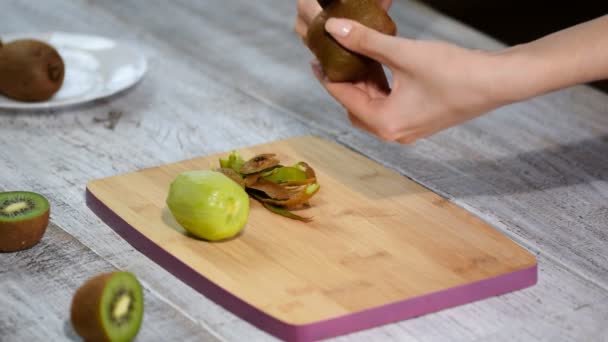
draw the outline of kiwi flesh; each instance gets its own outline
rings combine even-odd
[[[13,191],[11,192],[0,192],[0,252],[14,252],[30,248],[37,244],[41,239],[45,232],[49,222],[50,212],[50,205],[47,199],[42,195],[37,193],[24,191]]]
[[[379,63],[367,57],[349,50],[340,45],[325,29],[325,24],[328,19],[333,17],[350,19],[383,33],[396,36],[396,25],[389,15],[379,4],[377,0],[317,0],[323,9],[313,20],[310,25],[305,40],[306,44],[316,57],[321,65],[324,73],[331,82],[353,82],[362,80],[376,74],[381,68]]]
[[[117,271],[99,274],[89,279],[75,292],[71,306],[71,322],[77,334],[87,341],[94,342],[99,341],[124,342],[133,340],[139,332],[143,318],[144,307],[142,287],[135,275],[130,272]]]
[[[26,102],[34,102],[47,100],[57,93],[63,84],[65,69],[64,61],[58,51],[52,46],[44,42],[33,39],[20,39],[4,44],[0,43],[0,93],[15,100]]]

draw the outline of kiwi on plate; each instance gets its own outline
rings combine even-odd
[[[87,341],[93,342],[97,341],[124,342],[133,340],[139,331],[142,322],[144,309],[143,292],[141,285],[133,273],[121,271],[98,274],[85,282],[76,292],[72,300],[71,309],[71,322],[77,334]]]
[[[49,222],[50,212],[50,205],[47,199],[42,195],[37,193],[24,191],[12,191],[10,192],[0,192],[0,252],[14,252],[30,248],[37,244],[41,239],[45,232]]]
[[[49,99],[60,90],[63,84],[65,73],[65,66],[63,58],[54,47],[42,41],[31,39],[20,39],[4,44],[0,41],[0,93],[18,101],[29,102],[44,101]]]

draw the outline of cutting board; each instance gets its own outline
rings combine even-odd
[[[311,206],[297,213],[314,218],[311,222],[300,222],[272,214],[253,199],[247,225],[238,237],[222,242],[209,242],[190,237],[175,221],[165,205],[169,184],[182,171],[218,167],[218,158],[227,156],[229,152],[168,164],[92,181],[87,186],[87,203],[91,209],[133,246],[193,288],[245,320],[281,339],[293,341],[318,340],[410,318],[531,286],[537,282],[537,266],[535,257],[488,224],[421,185],[341,145],[313,136],[302,136],[238,150],[245,159],[261,153],[275,153],[284,165],[304,160],[315,169],[321,189],[310,202]]]

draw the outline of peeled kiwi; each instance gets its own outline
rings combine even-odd
[[[0,192],[0,252],[11,252],[18,251],[30,248],[37,244],[41,239],[45,232],[49,222],[50,212],[50,206],[48,201],[44,196],[33,192],[15,191],[13,192]]]
[[[32,39],[21,39],[4,44],[0,43],[0,92],[8,97],[19,101],[32,102],[48,100],[61,88],[64,79],[65,69],[63,59],[55,48],[44,42]]]
[[[144,304],[142,287],[135,275],[129,272],[116,271],[97,275],[86,281],[76,292],[72,300],[71,309],[71,321],[76,333],[86,341],[93,342],[99,341],[124,342],[133,340],[138,333],[143,319]]]
[[[352,82],[362,80],[378,72],[381,68],[378,62],[346,49],[335,40],[325,29],[325,24],[328,19],[333,17],[351,19],[371,28],[386,34],[396,35],[396,25],[387,13],[379,4],[377,0],[318,0],[323,10],[314,18],[309,27],[305,41],[310,50],[314,53],[322,67],[323,71],[330,81],[337,82]]]

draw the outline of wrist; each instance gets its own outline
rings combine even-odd
[[[597,80],[608,78],[608,40],[605,33],[608,28],[608,16],[604,16],[594,20],[580,24],[527,43],[516,45],[490,55],[491,63],[490,72],[495,81],[493,85],[492,91],[496,99],[505,103],[519,101],[560,89]]]
[[[504,105],[525,100],[548,92],[557,89],[559,86],[555,76],[560,74],[555,65],[556,61],[549,59],[539,58],[534,52],[532,47],[528,44],[520,44],[505,49],[489,55],[488,72],[490,74],[488,88],[491,93],[490,97],[497,105]]]

